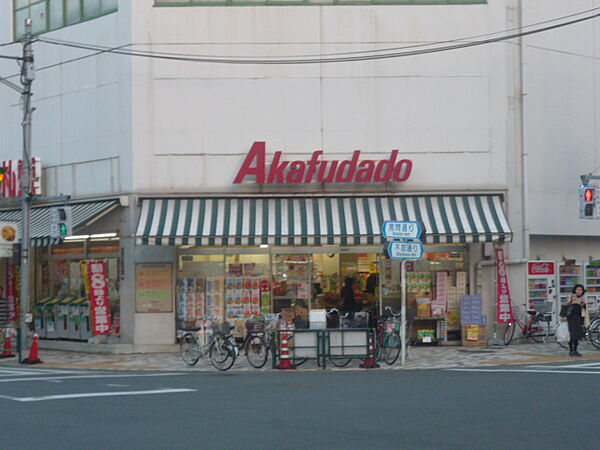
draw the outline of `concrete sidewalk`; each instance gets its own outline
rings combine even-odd
[[[560,347],[553,340],[544,344],[524,343],[498,347],[411,347],[409,357],[406,362],[406,369],[439,369],[469,367],[482,367],[496,365],[534,364],[567,361],[575,360],[568,356],[568,351]],[[207,371],[216,372],[208,357],[201,359],[195,367],[188,367],[182,361],[178,353],[162,353],[118,355],[85,353],[53,350],[40,350],[40,358],[44,363],[36,367],[84,369],[173,371]],[[600,352],[588,343],[582,343],[579,350],[584,356],[576,359],[577,361],[600,360]],[[230,371],[257,371],[248,364],[243,353]],[[308,361],[296,370],[322,370],[312,361]],[[391,367],[384,362],[380,362],[381,370],[398,370],[402,368],[399,360]],[[357,369],[361,361],[357,360],[350,363],[346,368],[340,369],[328,365],[328,369],[335,370]],[[7,365],[11,366],[18,365],[15,358],[0,360],[0,366]],[[270,359],[262,370],[272,370]]]

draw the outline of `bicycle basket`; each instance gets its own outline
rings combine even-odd
[[[535,311],[539,314],[550,314],[552,311],[552,306],[553,308],[552,302],[542,302],[538,303],[535,303],[534,307]]]
[[[248,333],[263,333],[265,330],[265,321],[261,320],[250,320],[246,322],[246,326]]]

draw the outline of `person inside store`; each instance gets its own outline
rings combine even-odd
[[[578,284],[573,287],[573,292],[566,304],[561,307],[560,316],[562,321],[567,321],[568,325],[570,338],[569,343],[569,355],[578,357],[582,356],[577,349],[579,341],[584,337],[584,326],[589,327],[589,317],[586,304],[585,289],[582,285]]]
[[[358,303],[355,297],[354,286],[354,278],[350,277],[345,277],[344,285],[341,291],[340,296],[341,303],[340,308],[340,312],[343,314],[349,314],[349,320],[352,320],[354,316],[354,313],[360,310]]]

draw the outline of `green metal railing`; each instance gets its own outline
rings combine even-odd
[[[314,330],[308,329],[278,330],[271,333],[272,368],[276,370],[281,360],[281,350],[283,338],[287,338],[289,359],[293,366],[298,366],[308,360],[316,360],[319,367],[326,369],[328,359],[364,359],[369,357],[369,338],[370,334],[374,340],[374,330],[366,328],[336,329]]]

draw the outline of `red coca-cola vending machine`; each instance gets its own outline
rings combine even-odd
[[[556,263],[553,261],[528,261],[527,300],[527,310],[539,312],[549,316],[552,315],[553,321],[557,315],[556,292]]]

